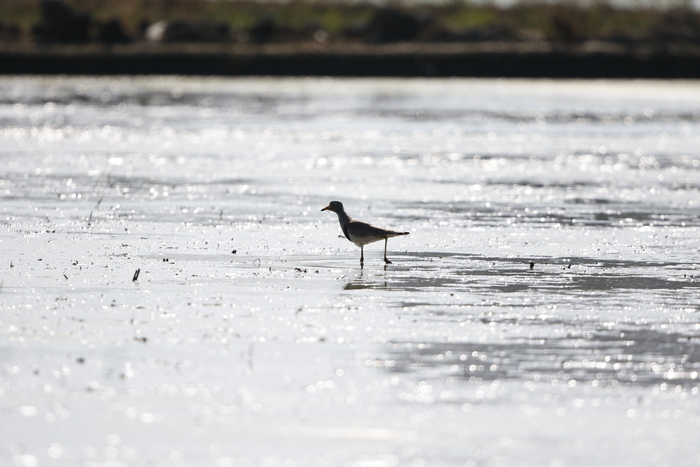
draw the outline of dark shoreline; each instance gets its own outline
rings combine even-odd
[[[151,75],[156,74],[238,76],[325,76],[348,77],[497,77],[520,78],[700,79],[700,47],[668,47],[631,46],[601,42],[591,42],[575,45],[543,43],[482,42],[478,43],[409,43],[382,45],[334,44],[235,45],[213,44],[171,44],[165,45],[137,44],[111,47],[96,45],[0,46],[0,75],[30,74],[51,75]]]

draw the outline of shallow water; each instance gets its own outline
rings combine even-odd
[[[114,78],[15,78],[0,78],[0,250],[2,270],[0,296],[0,465],[355,465],[359,466],[424,465],[698,465],[700,426],[700,88],[699,82]],[[391,265],[383,265],[381,242],[366,247],[364,269],[356,247],[343,238],[334,213],[319,211],[332,199],[342,200],[351,216],[412,234],[388,241]]]

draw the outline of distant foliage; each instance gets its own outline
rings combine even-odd
[[[450,3],[434,6],[396,3],[380,7],[370,3],[307,1],[272,2],[219,0],[5,0],[0,3],[0,42],[70,43],[77,44],[95,42],[111,45],[137,41],[243,43],[321,42],[378,44],[396,42],[544,41],[562,43],[578,43],[591,40],[628,43],[675,44],[700,44],[700,14],[688,6],[666,10],[646,8],[617,8],[607,3],[595,3],[587,7],[572,3],[542,3],[522,2],[505,9],[489,4]]]

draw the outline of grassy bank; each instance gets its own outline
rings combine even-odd
[[[394,7],[393,11],[415,21],[415,32],[400,39],[412,41],[444,42],[463,41],[531,41],[576,42],[590,40],[700,43],[700,15],[687,7],[663,11],[649,8],[620,9],[601,3],[586,8],[572,4],[557,5],[525,3],[508,8],[453,3],[445,6]],[[147,27],[159,21],[207,21],[226,33],[218,37],[218,41],[243,42],[253,39],[259,42],[282,42],[312,40],[335,42],[391,42],[392,38],[367,32],[369,27],[383,27],[377,20],[377,7],[364,3],[351,4],[315,2],[296,0],[284,3],[265,3],[245,1],[179,0],[123,0],[116,2],[97,0],[65,0],[65,4],[74,12],[89,15],[90,23],[86,41],[99,41],[99,26],[109,23],[118,24],[130,42],[144,40]],[[42,21],[41,1],[37,0],[5,0],[0,3],[0,42],[37,42],[36,28]],[[262,28],[269,33],[259,37],[252,33]],[[388,23],[397,23],[396,17]]]

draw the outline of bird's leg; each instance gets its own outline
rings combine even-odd
[[[363,246],[361,246],[361,256],[360,261],[361,265],[363,264],[364,260],[363,250]]]
[[[392,264],[392,262],[391,261],[387,259],[387,248],[388,238],[385,238],[385,243],[384,256],[384,260],[386,264]]]

